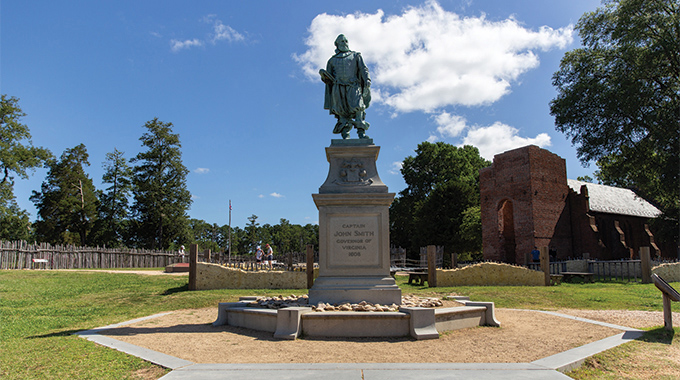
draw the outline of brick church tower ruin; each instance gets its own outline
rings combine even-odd
[[[495,155],[492,166],[480,170],[481,219],[482,223],[483,251],[484,259],[522,265],[526,264],[528,255],[534,247],[549,247],[554,259],[587,257],[607,260],[634,257],[641,246],[650,246],[654,256],[661,256],[661,251],[654,241],[654,237],[646,222],[660,214],[659,210],[634,194],[631,190],[570,180],[566,176],[566,163],[564,159],[544,149],[531,145]]]

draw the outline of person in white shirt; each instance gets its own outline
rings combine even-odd
[[[272,247],[268,244],[267,243],[265,247],[267,251],[266,254],[266,260],[265,264],[267,264],[269,265],[269,269],[272,269],[273,263],[273,251]]]

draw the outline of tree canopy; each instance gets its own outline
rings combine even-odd
[[[28,126],[21,123],[21,119],[26,115],[19,106],[19,99],[2,94],[0,98],[0,168],[1,172],[0,177],[0,239],[13,240],[28,239],[30,235],[30,225],[28,213],[19,207],[14,196],[14,175],[24,179],[28,178],[30,170],[41,166],[53,157],[51,152],[44,148],[32,146],[31,136]]]
[[[31,225],[28,213],[20,208],[16,201],[11,188],[8,184],[0,184],[0,240],[29,240],[31,233]]]
[[[139,139],[144,150],[128,161],[123,152],[116,149],[106,155],[102,176],[103,190],[96,190],[85,169],[89,165],[89,156],[84,143],[65,150],[58,159],[53,158],[49,150],[31,146],[29,128],[19,122],[24,115],[18,104],[18,99],[2,95],[0,121],[0,240],[34,240],[56,244],[123,246],[164,250],[194,243],[215,252],[228,251],[231,237],[232,255],[246,255],[254,253],[254,246],[269,243],[278,255],[293,252],[303,252],[306,244],[318,245],[318,225],[296,225],[283,218],[278,225],[258,224],[256,215],[251,215],[245,228],[220,226],[196,219],[189,219],[188,211],[192,199],[185,182],[188,171],[182,162],[180,137],[172,131],[173,123],[166,123],[155,118],[144,124],[145,131]],[[49,169],[39,191],[33,191],[31,199],[38,211],[37,221],[32,225],[27,212],[18,206],[13,193],[14,177],[27,178],[30,170],[42,165]]]
[[[188,240],[189,236],[187,212],[191,204],[191,195],[187,187],[186,177],[189,171],[182,162],[181,145],[178,134],[172,133],[172,123],[165,123],[155,118],[144,125],[147,130],[140,139],[146,151],[141,152],[131,161],[137,164],[134,168],[133,186],[134,202],[132,209],[135,219],[136,242],[138,246],[150,249],[165,249],[170,248],[172,244],[179,246],[180,242]]]
[[[252,214],[248,219],[248,223],[244,229],[237,227],[232,227],[231,235],[232,255],[251,255],[255,253],[255,246],[269,243],[273,247],[275,254],[285,254],[291,252],[304,252],[306,243],[318,246],[318,225],[308,224],[304,226],[292,224],[287,219],[280,219],[279,224],[273,225],[265,224],[261,226],[256,221],[258,217]],[[214,252],[222,251],[227,252],[229,247],[229,225],[220,226],[196,219],[190,219],[189,223],[192,237],[191,242],[198,244],[201,249],[210,249]]]
[[[417,255],[420,247],[432,244],[444,246],[459,253],[481,253],[481,223],[479,228],[475,227],[475,223],[480,223],[479,212],[480,197],[479,182],[479,170],[491,164],[481,157],[477,148],[470,146],[457,147],[441,142],[434,143],[424,142],[417,147],[415,156],[409,156],[404,160],[401,172],[407,185],[394,201],[390,208],[391,239],[393,244],[406,248],[409,255]],[[479,237],[469,234],[479,232]]]
[[[31,140],[31,135],[28,127],[19,121],[26,115],[22,110],[18,104],[19,99],[2,94],[0,100],[0,163],[2,172],[0,184],[8,183],[13,185],[13,173],[24,179],[28,178],[28,171],[32,169],[43,165],[48,159],[52,158],[51,152],[47,149],[33,146]]]
[[[680,155],[680,0],[610,0],[595,11],[583,15],[575,27],[585,46],[566,53],[552,81],[559,94],[550,103],[551,114],[555,117],[556,129],[566,134],[577,148],[577,154],[584,164],[595,160],[600,170],[596,173],[599,180],[606,184],[630,188],[657,205],[667,216],[659,220],[674,220],[674,226],[668,229],[671,238],[678,239],[678,223],[680,200],[680,183],[679,179]]]
[[[106,161],[103,163],[104,173],[102,177],[102,182],[110,186],[103,191],[99,191],[99,219],[95,229],[96,239],[97,244],[105,245],[111,247],[121,246],[130,239],[128,237],[130,233],[128,220],[130,215],[129,199],[132,191],[132,176],[133,172],[124,156],[124,153],[114,148],[114,151],[106,154]]]
[[[86,245],[90,243],[89,239],[90,233],[97,218],[97,211],[98,203],[93,182],[85,172],[83,166],[89,166],[87,150],[82,143],[72,148],[66,149],[62,154],[59,160],[52,160],[49,165],[49,171],[40,191],[33,191],[31,198],[37,208],[39,218],[35,225],[35,232],[38,240],[58,244]]]

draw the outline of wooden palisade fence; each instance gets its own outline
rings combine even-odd
[[[63,269],[110,268],[147,268],[162,267],[182,261],[176,252],[163,252],[140,249],[118,248],[84,247],[79,247],[67,245],[52,245],[45,243],[38,243],[30,244],[24,241],[0,241],[0,269],[30,269],[34,268]]]

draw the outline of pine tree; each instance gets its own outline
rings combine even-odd
[[[191,203],[191,195],[187,188],[186,177],[189,170],[183,165],[179,135],[172,133],[172,123],[165,123],[155,118],[144,125],[147,130],[140,139],[146,151],[140,153],[131,161],[137,164],[134,168],[133,185],[134,204],[132,208],[133,218],[132,228],[136,243],[140,247],[151,249],[166,249],[181,244],[189,239],[187,212]]]
[[[88,155],[85,145],[80,144],[73,148],[65,150],[58,161],[52,161],[49,165],[49,171],[40,192],[34,191],[31,198],[38,210],[38,220],[35,226],[36,238],[41,241],[57,244],[64,244],[85,245],[89,244],[89,234],[97,218],[98,201],[95,194],[95,188],[92,181],[84,170],[83,165],[89,166]]]
[[[132,190],[132,176],[133,172],[124,156],[124,153],[114,148],[113,152],[107,153],[106,160],[102,165],[105,171],[102,177],[102,182],[110,185],[106,190],[99,193],[100,204],[99,209],[99,219],[96,228],[96,243],[112,247],[124,245],[130,211],[129,200]]]

